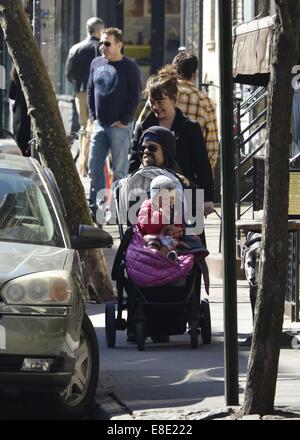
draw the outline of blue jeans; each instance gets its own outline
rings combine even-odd
[[[89,167],[90,189],[90,206],[93,214],[96,214],[97,206],[96,207],[97,192],[106,187],[105,176],[105,168],[106,158],[111,150],[112,162],[113,181],[123,178],[128,174],[128,157],[131,139],[133,124],[130,122],[126,128],[107,127],[101,126],[99,122],[95,121],[93,125],[93,131],[90,148],[89,157]]]

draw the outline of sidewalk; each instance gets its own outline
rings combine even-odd
[[[126,385],[118,394],[118,387],[111,389],[100,382],[97,395],[97,402],[100,408],[95,418],[114,420],[188,420],[217,419],[228,420],[237,419],[239,407],[226,407],[224,393],[209,393],[196,404],[184,406],[168,406],[159,408],[154,404],[152,408],[141,410],[137,401],[133,402],[129,388],[126,394]],[[276,414],[263,417],[263,419],[278,419],[295,418],[300,419],[300,373],[298,368],[300,351],[289,348],[281,348],[275,403]],[[206,363],[212,370],[217,361],[218,365],[224,365],[224,354],[222,349],[224,333],[223,314],[223,290],[222,279],[211,278],[210,295],[209,299],[211,308],[212,328],[212,339],[218,342],[221,348],[218,352],[211,350],[205,351]],[[252,317],[249,296],[249,288],[246,280],[237,280],[238,319],[238,342],[243,341],[252,331]],[[205,223],[205,228],[208,248],[211,253],[217,253],[219,248],[220,219],[214,214],[208,217]],[[246,373],[248,357],[250,352],[250,347],[239,347],[239,404],[243,403],[244,393],[246,382]],[[119,241],[118,230],[116,226],[109,225],[104,227],[114,238],[114,245],[112,249],[105,249],[104,253],[110,270]],[[289,318],[285,316],[284,331],[300,331],[300,323],[291,323]],[[217,376],[204,376],[208,387],[211,379],[213,391],[217,379],[222,386],[224,379],[218,371]],[[104,306],[103,304],[101,317],[92,317],[93,324],[104,329]],[[114,370],[114,377],[118,377],[118,368],[122,369],[122,365],[116,368],[116,357],[123,355],[120,351],[114,354],[114,361],[111,365]],[[261,419],[257,414],[243,418],[243,420],[256,420]],[[102,345],[102,358],[107,355]],[[136,353],[137,358],[141,358],[141,353]],[[135,383],[135,387],[143,386],[142,381],[140,385]],[[85,186],[87,188],[87,180],[83,178]],[[109,358],[105,363],[109,369]],[[199,369],[199,375],[203,374]],[[127,388],[131,387],[128,382]],[[100,378],[104,375],[100,373]]]

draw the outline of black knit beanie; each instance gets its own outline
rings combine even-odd
[[[176,143],[176,139],[174,133],[168,129],[164,127],[158,126],[152,126],[143,132],[140,139],[138,147],[138,150],[143,143],[146,134],[152,134],[158,139],[158,143],[162,146],[165,162],[165,167],[171,169],[175,166]]]

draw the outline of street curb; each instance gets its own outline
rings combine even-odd
[[[113,392],[108,392],[106,393],[101,390],[96,393],[95,404],[95,408],[93,412],[93,417],[94,415],[95,420],[133,420],[132,413],[130,409],[122,402],[115,396]]]
[[[171,408],[165,408],[160,410],[155,410],[135,411],[133,414],[135,420],[188,420],[192,421],[212,420],[217,419],[221,420],[230,419],[232,420],[231,413],[230,409],[226,408],[211,409],[199,408],[200,409],[192,408],[187,409],[179,408],[181,409]]]
[[[98,396],[97,408],[94,413],[95,420],[132,420],[136,421],[145,420],[166,420],[215,421],[221,420],[242,421],[247,421],[252,420],[256,421],[271,420],[300,420],[300,409],[289,407],[275,407],[273,414],[263,416],[256,414],[240,416],[241,406],[230,406],[222,408],[211,409],[199,408],[179,409],[169,408],[139,411],[132,411],[112,393],[102,394]]]

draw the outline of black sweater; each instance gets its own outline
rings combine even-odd
[[[90,70],[90,75],[87,88],[88,100],[88,104],[91,120],[97,119],[102,126],[109,126],[114,122],[119,121],[126,125],[133,120],[140,98],[142,88],[140,70],[136,62],[126,57],[119,61],[107,61],[104,57],[99,57],[93,60]]]
[[[214,185],[212,172],[206,149],[204,140],[201,129],[199,124],[184,116],[180,109],[176,108],[176,114],[171,129],[174,133],[176,138],[176,154],[175,159],[182,171],[182,174],[194,183],[200,188],[204,189],[204,201],[213,201]],[[158,119],[152,111],[149,115],[135,130],[132,142],[129,169],[130,173],[137,169],[141,164],[138,152],[138,146],[140,138],[143,132],[148,128],[155,125],[159,125]]]

